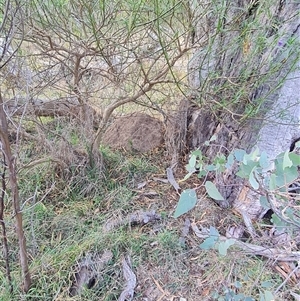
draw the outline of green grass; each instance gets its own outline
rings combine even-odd
[[[214,250],[205,251],[198,248],[202,240],[189,233],[184,244],[180,240],[183,223],[181,218],[175,220],[172,216],[178,196],[165,184],[151,181],[152,175],[165,173],[165,158],[160,154],[149,154],[139,155],[126,152],[113,151],[105,147],[101,147],[105,167],[102,172],[86,164],[80,170],[73,168],[65,175],[58,174],[50,162],[23,169],[18,172],[21,201],[26,203],[23,208],[24,228],[26,236],[33,286],[27,294],[20,293],[20,267],[18,261],[18,246],[14,232],[13,220],[6,218],[10,250],[10,259],[14,292],[10,297],[3,262],[0,258],[0,301],[13,300],[79,300],[83,301],[104,300],[117,300],[124,286],[121,263],[121,257],[126,254],[130,255],[132,266],[138,280],[135,300],[141,300],[149,289],[153,289],[153,300],[157,300],[163,295],[158,285],[164,290],[166,296],[194,300],[213,300],[213,297],[222,298],[230,291],[236,294],[240,293],[258,300],[260,294],[266,290],[275,291],[282,280],[272,269],[268,262],[260,258],[248,256],[234,247],[230,249],[226,257],[222,257]],[[69,298],[69,290],[73,277],[73,269],[76,262],[88,253],[101,253],[105,250],[112,250],[113,258],[104,268],[101,274],[101,278],[92,289],[84,289],[79,297]],[[191,220],[216,227],[222,233],[226,232],[225,225],[242,223],[240,218],[226,210],[226,216],[208,200],[201,199],[194,210],[188,215]],[[125,219],[127,215],[138,210],[148,211],[154,209],[163,215],[160,221],[144,225],[131,225],[125,223],[116,227],[109,232],[102,231],[107,220],[118,217]],[[29,143],[20,150],[20,158],[27,163],[34,159],[45,156],[45,148]],[[142,197],[136,185],[146,180],[148,181],[144,189],[155,190],[158,194],[154,199]],[[281,294],[283,300],[287,300],[289,283]],[[58,138],[54,135],[50,143],[57,144]],[[224,224],[217,224],[221,218]],[[66,137],[72,141],[72,135]],[[238,281],[240,287],[234,287]],[[57,128],[52,121],[55,132]],[[62,132],[63,125],[58,130]]]
[[[159,299],[162,293],[156,288],[158,283],[168,296],[184,297],[190,300],[211,300],[212,296],[223,297],[228,289],[232,289],[237,281],[241,283],[241,287],[233,291],[258,299],[267,281],[271,285],[268,289],[273,290],[280,284],[280,280],[264,260],[248,256],[235,249],[229,250],[228,256],[222,258],[215,250],[205,251],[198,248],[201,241],[189,233],[184,246],[179,240],[183,220],[170,218],[170,206],[159,198],[148,204],[134,198],[136,193],[132,189],[132,176],[138,174],[140,178],[159,171],[157,167],[150,164],[151,160],[136,158],[130,154],[113,152],[108,149],[103,149],[106,164],[105,178],[88,175],[88,180],[99,185],[98,192],[102,194],[84,197],[76,191],[69,190],[61,191],[55,188],[55,193],[49,198],[39,201],[49,186],[45,177],[50,171],[50,166],[46,165],[44,169],[33,168],[25,172],[20,185],[24,198],[32,193],[33,188],[37,189],[36,205],[29,203],[25,206],[24,223],[30,261],[30,267],[33,283],[32,288],[25,296],[17,289],[20,284],[19,268],[17,258],[17,249],[15,239],[11,239],[12,274],[15,291],[13,296],[9,295],[3,268],[0,272],[1,301],[19,300],[22,296],[23,300],[79,300],[83,301],[104,300],[110,301],[118,299],[124,285],[121,269],[121,257],[125,254],[130,255],[133,269],[137,276],[139,285],[136,289],[136,300],[143,298],[148,287],[153,287],[153,298]],[[101,278],[92,289],[84,289],[79,296],[71,298],[68,295],[72,280],[72,269],[78,260],[88,253],[100,253],[107,249],[112,251],[113,257],[101,273]],[[159,201],[160,205],[165,217],[156,223],[143,226],[125,224],[108,232],[103,232],[103,226],[108,219],[113,218],[118,214],[124,216],[136,210],[148,210]],[[202,216],[204,209],[200,203],[193,216]],[[169,188],[162,183],[160,189],[164,189],[165,194],[169,193]],[[9,228],[9,236],[13,238],[13,224]],[[231,220],[229,215],[227,222],[237,222],[235,215]],[[57,181],[58,187],[62,184]]]

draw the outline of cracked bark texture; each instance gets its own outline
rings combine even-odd
[[[283,151],[287,150],[294,139],[300,137],[300,62],[299,58],[300,26],[300,3],[295,1],[250,1],[237,0],[235,1],[220,1],[217,5],[211,4],[212,8],[201,23],[195,24],[197,42],[207,39],[207,43],[196,49],[189,65],[189,83],[193,97],[193,101],[188,100],[189,107],[187,143],[190,149],[200,148],[209,158],[213,158],[220,150],[226,155],[235,148],[241,148],[250,151],[257,145],[261,151],[266,151],[271,158]],[[235,175],[235,168],[224,174],[217,176],[216,183],[226,202],[220,203],[222,207],[230,206],[241,203],[247,199],[250,203],[255,197],[250,193],[243,191],[243,183]],[[204,142],[210,139],[214,134],[217,138],[213,145],[205,146]],[[203,8],[198,0],[199,9]]]

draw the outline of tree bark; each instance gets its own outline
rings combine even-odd
[[[196,41],[206,40],[210,41],[204,46],[196,50],[189,64],[189,83],[192,97],[192,101],[186,100],[189,104],[188,112],[187,147],[192,150],[199,147],[208,158],[214,158],[218,152],[228,155],[232,150],[238,148],[250,151],[256,146],[265,151],[273,158],[279,153],[288,149],[293,140],[300,136],[299,121],[300,123],[299,93],[293,89],[300,86],[299,72],[299,59],[300,23],[298,14],[300,7],[300,3],[284,1],[266,2],[237,0],[213,2],[211,12],[204,21],[195,25]],[[240,201],[243,183],[235,174],[234,167],[231,171],[217,176],[216,183],[226,201],[219,204],[224,207],[230,206]],[[217,139],[209,146],[203,144],[214,135]]]

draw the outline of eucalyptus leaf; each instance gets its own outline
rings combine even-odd
[[[275,298],[271,291],[266,290],[264,293],[265,301],[275,301]]]
[[[227,251],[229,247],[233,245],[235,242],[235,240],[233,239],[226,239],[225,241],[219,242],[218,249],[220,255],[225,256],[227,255]]]
[[[212,236],[219,237],[220,235],[218,231],[215,227],[211,226],[210,227],[210,236]]]
[[[289,152],[288,150],[284,153],[283,162],[283,166],[282,166],[284,170],[286,167],[290,167],[294,164],[293,163],[289,157]]]
[[[177,218],[182,215],[186,213],[195,207],[197,201],[197,197],[196,193],[194,189],[189,189],[185,190],[181,193],[180,198],[174,213],[174,217]]]
[[[194,155],[193,154],[189,160],[189,166],[193,168],[195,168],[196,162],[196,156]]]
[[[208,171],[212,171],[216,170],[216,166],[212,164],[208,165],[206,167],[207,172]]]
[[[237,161],[242,162],[243,160],[244,155],[246,154],[245,150],[240,149],[236,149],[234,152],[234,155]]]
[[[196,171],[195,168],[196,167],[193,167],[188,164],[187,166],[186,164],[186,170],[190,173],[192,173]]]
[[[233,154],[229,154],[228,158],[227,159],[226,165],[225,165],[227,169],[231,168],[234,163],[234,158]]]
[[[259,161],[259,150],[257,147],[253,152],[249,154],[245,154],[243,158],[243,163],[246,165],[248,165],[248,162],[254,162],[252,161],[256,162]]]
[[[270,163],[268,159],[267,153],[264,151],[263,151],[260,156],[259,161],[260,166],[264,169],[265,169],[265,170],[269,168],[270,164]]]
[[[275,214],[272,214],[271,222],[272,222],[275,227],[279,230],[280,230],[286,226],[286,223],[279,217]]]
[[[258,163],[259,162],[252,161],[248,161],[247,164],[242,163],[240,164],[240,168],[237,174],[241,177],[244,178],[249,178],[250,175],[254,168],[257,167]]]
[[[203,170],[201,170],[198,174],[198,178],[201,178],[207,175],[207,171]]]
[[[210,181],[206,181],[205,186],[207,192],[210,197],[216,200],[224,200],[224,199],[220,193],[215,185],[215,184]]]
[[[194,171],[190,172],[187,174],[185,176],[181,181],[181,182],[185,181],[191,177],[194,173]]]
[[[261,196],[260,199],[260,205],[265,209],[270,209],[270,205],[266,197],[265,196]]]
[[[196,150],[191,153],[193,156],[199,157],[197,158],[202,159],[202,154],[201,150]]]
[[[258,147],[255,147],[257,148],[248,155],[243,156],[246,157],[248,157],[248,160],[251,161],[259,161],[259,156],[260,158],[259,153],[260,153]]]
[[[275,174],[271,174],[269,180],[269,190],[271,191],[275,190],[277,186],[276,185],[276,176]]]
[[[300,165],[300,155],[299,155],[295,153],[289,153],[289,157],[293,164],[293,165],[297,166]]]
[[[265,288],[269,288],[273,286],[273,283],[270,281],[265,281],[261,282],[261,287]]]
[[[276,183],[277,187],[281,187],[291,183],[297,179],[299,175],[298,172],[298,168],[294,165],[290,167],[286,167],[283,171],[282,169],[277,169],[276,172]]]
[[[216,237],[209,237],[205,239],[203,243],[200,244],[200,248],[206,250],[212,249],[215,246],[217,239]]]

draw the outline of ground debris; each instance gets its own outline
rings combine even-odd
[[[185,240],[188,235],[191,224],[189,219],[187,218],[186,218],[183,226],[181,230],[181,235],[179,239],[180,243],[185,244]]]
[[[236,239],[235,240],[235,245],[236,245],[245,251],[250,254],[261,256],[272,259],[280,261],[299,261],[300,259],[300,252],[298,251],[291,251],[281,248],[277,248],[265,247],[249,243],[241,242],[240,240]],[[201,231],[195,223],[191,223],[191,227],[197,237],[204,239],[209,237],[209,229],[204,227],[201,228]],[[220,235],[219,240],[223,241],[227,240],[227,237],[223,236]]]
[[[238,225],[234,226],[229,226],[226,231],[226,237],[229,238],[233,238],[237,239],[241,238],[244,232],[244,228],[242,226]]]
[[[173,167],[170,167],[166,169],[167,174],[167,178],[170,184],[173,186],[177,193],[180,193],[178,192],[182,189],[180,187],[176,181],[173,173]]]
[[[130,257],[128,256],[123,256],[122,259],[123,276],[126,282],[126,284],[125,288],[118,299],[118,301],[131,301],[134,295],[134,290],[136,286],[136,277],[132,270]]]
[[[153,181],[160,182],[165,183],[163,184],[168,184],[169,183],[168,179],[161,178],[157,177],[153,177]]]
[[[300,280],[300,269],[299,265],[294,263],[295,262],[275,262],[273,268],[284,280],[283,286],[286,283],[288,283],[293,286],[296,287]]]
[[[113,230],[115,228],[128,224],[130,225],[135,224],[142,224],[142,225],[155,221],[160,220],[161,218],[160,214],[156,214],[155,210],[149,211],[142,211],[138,210],[124,217],[124,216],[113,217],[106,222],[103,229],[106,232]]]
[[[72,297],[80,294],[80,293],[84,287],[88,288],[92,288],[95,284],[95,282],[101,278],[101,273],[105,267],[105,266],[113,257],[113,253],[109,250],[105,250],[102,255],[98,254],[92,254],[90,253],[85,256],[79,260],[76,264],[74,268],[75,273],[74,274],[74,279],[71,286],[68,294]]]

